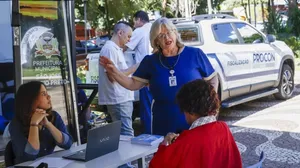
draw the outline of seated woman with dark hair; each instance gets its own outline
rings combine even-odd
[[[56,112],[52,110],[51,99],[47,92],[45,85],[41,82],[34,81],[21,85],[19,88],[16,95],[16,112],[14,117],[10,125],[9,130],[11,137],[12,146],[15,157],[16,157],[14,163],[16,164],[27,161],[36,159],[36,158],[47,155],[53,153],[55,147],[58,146],[65,149],[69,149],[72,144],[72,138],[68,132],[64,123],[60,115]]]
[[[229,127],[224,122],[216,121],[216,115],[220,106],[220,102],[217,94],[212,86],[204,80],[195,80],[184,85],[179,91],[176,98],[181,111],[183,111],[187,122],[190,126],[189,130],[183,131],[180,135],[173,133],[169,133],[159,147],[158,151],[154,156],[150,163],[150,168],[159,168],[163,167],[174,168],[232,168],[241,168],[242,166],[241,158],[240,154]]]

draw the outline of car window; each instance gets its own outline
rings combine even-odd
[[[215,40],[222,43],[227,44],[239,44],[238,38],[233,28],[230,23],[222,23],[224,24],[219,24],[213,25],[213,30],[215,34]]]
[[[256,30],[250,26],[244,23],[235,23],[235,25],[244,41],[245,44],[250,44],[263,43],[264,41],[264,39],[262,35]]]
[[[180,35],[181,39],[183,43],[199,43],[200,41],[199,30],[198,26],[189,26],[185,27],[177,27],[177,30]]]

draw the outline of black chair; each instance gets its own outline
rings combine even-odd
[[[4,157],[5,161],[5,166],[8,167],[12,166],[14,165],[14,161],[15,157],[12,146],[12,143],[13,142],[9,141],[6,146],[5,151],[5,159]]]

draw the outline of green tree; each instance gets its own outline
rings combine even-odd
[[[88,0],[87,5],[87,19],[93,27],[103,27],[107,30],[111,30],[114,23],[120,20],[132,21],[132,17],[134,13],[138,10],[151,11],[156,11],[154,10],[162,11],[162,16],[173,17],[173,14],[169,6],[171,0]],[[82,0],[75,0],[75,5],[76,17],[81,20],[85,19],[84,18],[84,7]]]
[[[282,19],[280,14],[276,13],[274,6],[274,0],[268,0],[268,16],[267,14],[268,22],[266,24],[266,30],[268,34],[272,34],[285,33],[287,30],[282,23]]]
[[[143,3],[142,1],[124,0],[88,0],[87,3],[87,19],[91,24],[94,27],[103,26],[106,30],[110,30],[112,28],[113,24],[114,23],[122,19],[127,20],[131,19],[132,16],[135,11],[138,10]],[[82,0],[75,0],[75,9],[77,13],[77,15],[76,15],[78,19],[83,20],[84,18],[84,7]]]
[[[171,9],[170,5],[172,2],[172,0],[143,0],[144,2],[144,10],[149,11],[161,11],[161,15],[165,17],[171,18],[175,16],[175,15]]]
[[[289,18],[289,22],[292,33],[298,37],[300,37],[300,10],[297,8],[293,8],[291,12],[289,13],[291,13]]]
[[[105,11],[105,10],[102,4],[100,2],[102,1],[94,0],[88,0],[86,5],[87,11],[86,16],[87,14],[87,19],[91,24],[93,27],[97,27],[99,22],[99,19],[104,15]],[[76,18],[82,20],[84,20],[84,4],[82,0],[75,0],[74,2],[75,6],[75,10]]]
[[[243,0],[224,0],[223,4],[222,2],[222,7],[223,5],[226,9],[227,10],[232,10],[233,8],[242,6],[243,2]]]
[[[220,6],[225,0],[212,0],[212,7],[218,11],[221,9]]]
[[[207,14],[208,10],[207,11],[208,6],[207,4],[207,0],[199,0],[198,2],[198,6],[196,12],[197,15],[202,14]],[[212,8],[217,10],[218,12],[220,9],[220,5],[226,0],[211,0],[212,4]]]

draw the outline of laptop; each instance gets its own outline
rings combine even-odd
[[[120,133],[121,129],[121,121],[115,121],[115,122],[102,126],[91,129],[88,132],[87,142],[86,149],[81,150],[67,155],[63,156],[63,158],[68,159],[82,161],[88,161],[101,156],[117,150],[119,146]]]

